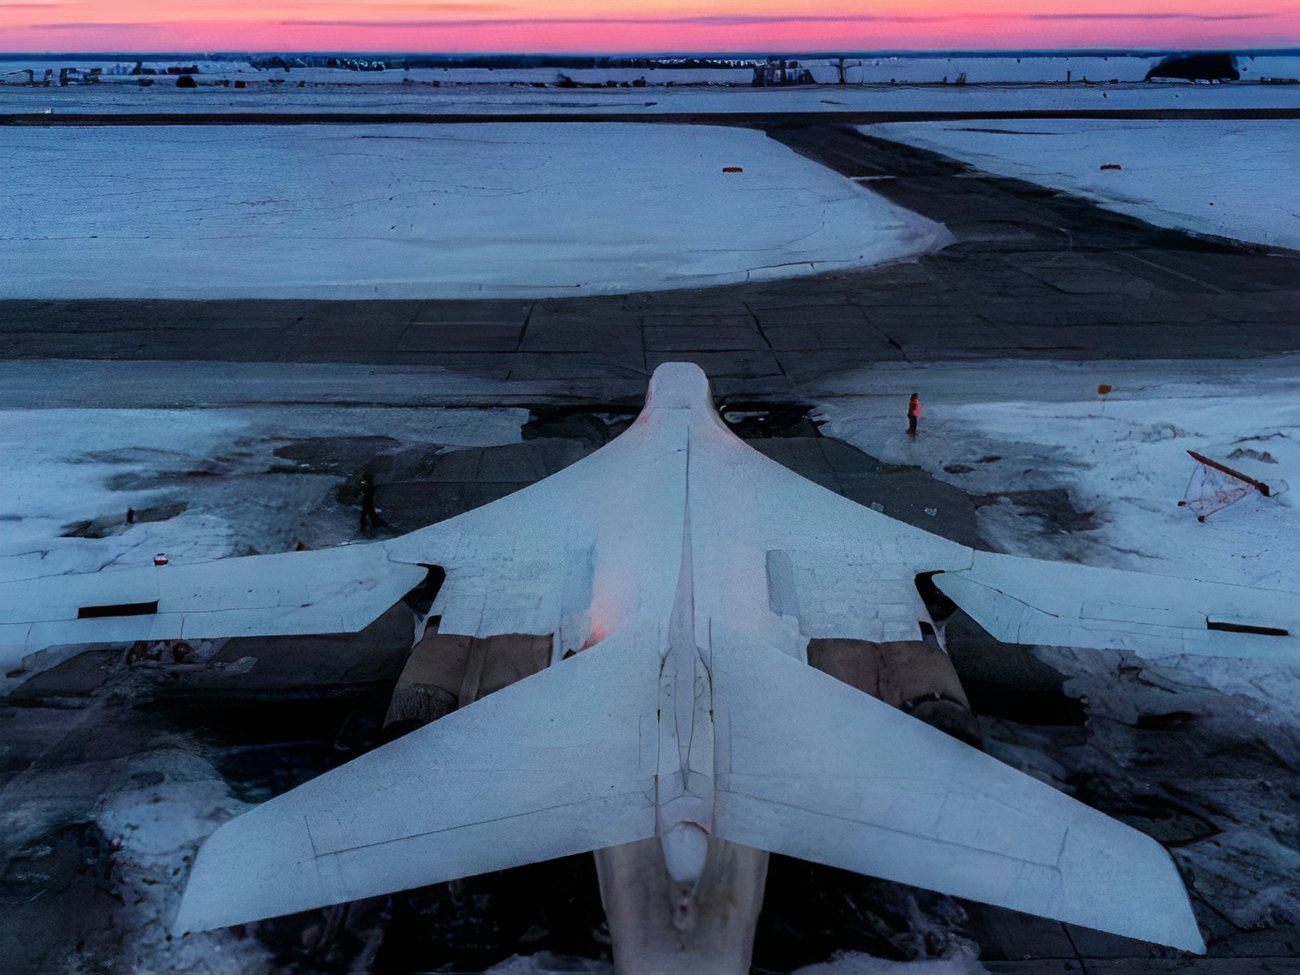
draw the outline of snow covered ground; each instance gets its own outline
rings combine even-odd
[[[175,879],[175,866],[220,823],[251,808],[230,795],[229,787],[206,760],[182,748],[158,747],[130,761],[129,786],[107,796],[95,810],[92,819],[115,849],[115,884],[123,903],[123,912],[132,918],[117,959],[122,971],[138,972],[156,971],[230,973],[266,972],[272,968],[268,950],[254,939],[230,937],[226,931],[200,932],[176,940],[167,933],[179,900]]]
[[[504,83],[449,84],[425,82],[402,83],[396,78],[375,75],[369,84],[357,80],[357,72],[335,72],[350,76],[341,83],[316,84],[290,74],[264,72],[248,79],[245,90],[201,84],[197,89],[177,89],[172,78],[159,78],[150,88],[131,83],[46,88],[9,85],[0,87],[0,114],[84,113],[357,112],[398,112],[444,114],[636,114],[885,111],[1058,111],[1062,110],[1300,108],[1300,85],[1263,85],[1256,83],[1201,85],[1128,82],[1110,83],[1111,74],[1101,83],[1019,83],[955,84],[904,82],[890,85],[888,76],[867,85],[818,85],[788,88],[697,86],[581,89],[573,90]]]
[[[915,464],[975,495],[1067,485],[1078,508],[1094,512],[1099,528],[1074,539],[1075,549],[1055,555],[1086,563],[1277,588],[1300,589],[1300,568],[1290,544],[1300,530],[1300,505],[1284,485],[1300,486],[1300,360],[1286,356],[1263,360],[1193,362],[1125,361],[1077,362],[1060,361],[905,364],[880,363],[820,380],[812,390],[828,423],[822,429],[888,462]],[[1188,448],[1240,467],[1278,487],[1273,497],[1251,496],[1201,523],[1178,505],[1193,467]],[[1038,542],[1035,528],[1009,519],[992,536],[1006,551],[1050,558],[1057,542]],[[919,392],[924,408],[918,437],[906,435],[905,407],[911,391]],[[970,466],[969,471],[947,472],[953,465]],[[1102,383],[1113,387],[1104,397],[1097,390]]]
[[[1296,150],[1300,143],[1300,120],[1234,121],[1017,120],[1013,122],[958,122],[890,123],[863,128],[868,134],[938,151],[994,173],[1012,176],[1085,196],[1111,209],[1160,225],[1300,250],[1300,181],[1296,177]]]
[[[317,478],[298,475],[272,452],[287,441],[316,437],[388,437],[400,442],[445,447],[488,446],[518,442],[527,411],[516,409],[341,409],[304,406],[231,409],[0,409],[0,499],[0,560],[15,556],[38,557],[44,565],[75,571],[94,571],[108,565],[145,563],[159,550],[183,559],[223,557],[251,545],[263,551],[292,549],[297,532],[316,534],[330,529],[305,517],[319,505]],[[285,471],[274,492],[241,493],[217,486],[222,481],[238,483],[243,475],[265,476],[270,467]],[[179,503],[185,509],[165,520],[141,519],[127,531],[125,510],[165,509]],[[112,522],[100,537],[69,537],[64,534],[71,523]]]
[[[504,124],[471,126],[32,129],[6,131],[6,205],[0,213],[0,297],[272,297],[363,298],[541,296],[623,292],[727,283],[875,264],[931,252],[952,240],[945,228],[897,206],[751,130],[694,126],[580,124],[573,126]]]
[[[826,379],[813,390],[827,423],[822,430],[888,462],[916,465],[973,495],[991,498],[979,508],[979,529],[999,549],[1015,554],[1300,592],[1300,564],[1295,557],[1295,539],[1300,536],[1300,508],[1290,487],[1300,486],[1300,362],[1290,356],[1266,360],[1219,362],[1034,362],[944,363],[919,366],[881,364]],[[1289,723],[1296,723],[1294,700],[1300,689],[1300,660],[1290,669],[1237,660],[1181,658],[1174,666],[1227,692],[1244,694]],[[1186,453],[1189,448],[1265,482],[1274,489],[1272,498],[1254,492],[1202,522],[1178,504],[1197,465]],[[1058,532],[1031,506],[997,495],[1065,487],[1074,508],[1096,524],[1093,530]],[[905,407],[910,391],[919,393],[924,407],[918,438],[905,433]],[[1097,390],[1102,383],[1114,387],[1103,397]]]

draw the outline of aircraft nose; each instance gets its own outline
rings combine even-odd
[[[646,400],[645,410],[664,409],[685,409],[713,411],[711,390],[708,378],[700,367],[691,362],[670,362],[659,365],[651,377]]]

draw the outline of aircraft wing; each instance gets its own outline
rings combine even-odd
[[[622,618],[638,610],[637,580],[661,558],[675,565],[674,541],[657,530],[664,519],[679,521],[685,496],[686,416],[671,416],[652,430],[637,424],[614,443],[539,483],[467,513],[393,539],[323,550],[64,574],[42,574],[17,561],[0,586],[0,669],[17,667],[24,656],[50,646],[147,640],[358,632],[427,578],[430,566],[437,565],[448,573],[433,611],[442,616],[442,631],[473,636],[506,633],[553,633],[570,626],[566,648],[584,645],[591,631],[593,604],[618,607]],[[625,566],[623,570],[596,574],[596,564]],[[636,551],[634,560],[614,556],[614,552]]]
[[[936,586],[1002,642],[1131,650],[1147,657],[1189,654],[1300,661],[1300,594],[1040,560],[976,551],[969,568],[941,572],[933,577]]]
[[[690,440],[690,507],[696,577],[709,583],[696,589],[696,606],[703,614],[744,623],[745,628],[786,652],[800,657],[810,638],[842,638],[884,642],[921,640],[920,622],[930,620],[915,583],[919,573],[968,567],[973,550],[864,506],[804,478],[751,448],[728,430],[706,401],[697,409]]]
[[[188,564],[109,569],[94,573],[34,577],[0,583],[0,667],[17,667],[23,656],[52,645],[148,640],[354,632],[364,628],[427,577],[427,567],[390,560],[382,543],[346,546],[337,549],[245,557]]]
[[[710,640],[718,741],[715,834],[729,841],[1131,937],[1197,951],[1205,950],[1182,883],[1170,855],[1154,840],[895,709],[773,649],[714,623]]]
[[[221,826],[202,846],[173,927],[177,933],[231,925],[634,841],[655,835],[656,697],[659,661],[653,633],[648,641],[612,639],[468,706],[269,801]]]

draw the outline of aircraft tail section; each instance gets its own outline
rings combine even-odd
[[[1202,952],[1204,948],[1182,881],[1169,854],[1153,839],[875,699],[769,647],[713,623],[711,643],[718,742],[716,836],[729,841],[1139,939]]]
[[[179,933],[241,923],[644,839],[655,834],[656,682],[658,655],[630,642],[617,644],[611,639],[302,785],[224,824],[206,841],[197,858],[173,929]]]

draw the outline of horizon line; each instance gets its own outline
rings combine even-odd
[[[350,54],[386,55],[397,58],[436,57],[451,59],[482,58],[684,58],[824,57],[857,56],[985,56],[1066,55],[1133,56],[1165,54],[1227,53],[1249,56],[1263,53],[1300,55],[1300,46],[1199,47],[1171,46],[1049,48],[892,48],[870,49],[815,49],[775,52],[765,49],[734,51],[711,50],[645,51],[612,50],[604,51],[511,51],[489,50],[464,52],[431,50],[409,51],[375,48],[285,49],[226,49],[126,50],[116,49],[90,50],[0,51],[0,58],[46,56],[124,57],[275,56],[332,56]]]

